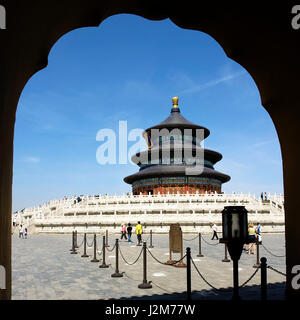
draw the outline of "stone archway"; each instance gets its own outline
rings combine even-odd
[[[228,56],[246,69],[254,80],[258,88],[263,106],[268,112],[273,121],[278,134],[282,153],[284,176],[286,236],[287,289],[288,297],[300,298],[300,291],[292,288],[291,281],[293,276],[291,272],[294,265],[300,265],[300,234],[298,230],[300,223],[300,216],[298,212],[297,190],[299,178],[298,164],[299,150],[298,146],[299,110],[300,92],[298,82],[300,67],[298,61],[300,54],[300,32],[291,28],[292,8],[287,1],[283,4],[272,3],[264,6],[260,3],[251,2],[246,8],[229,1],[222,4],[204,2],[197,8],[187,1],[175,5],[171,1],[103,0],[87,0],[83,2],[79,0],[41,1],[32,0],[28,1],[7,0],[2,2],[7,14],[7,30],[0,30],[0,68],[1,72],[0,85],[0,135],[1,139],[0,158],[0,265],[4,266],[6,271],[6,289],[0,291],[0,299],[11,299],[11,215],[13,146],[15,115],[20,95],[25,85],[32,75],[47,66],[47,58],[52,46],[65,33],[80,27],[97,26],[107,17],[120,13],[129,13],[153,20],[160,20],[168,18],[181,28],[199,30],[212,36],[220,45]]]

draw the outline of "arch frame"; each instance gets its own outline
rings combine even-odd
[[[0,263],[6,270],[6,289],[0,291],[0,299],[11,299],[11,226],[13,159],[13,145],[15,118],[19,98],[26,83],[34,74],[47,66],[49,52],[58,39],[67,33],[78,28],[99,26],[106,18],[116,14],[134,14],[152,20],[160,20],[168,18],[180,28],[202,31],[214,38],[223,49],[227,56],[238,63],[247,70],[255,82],[259,91],[262,105],[268,112],[275,126],[281,147],[284,177],[286,237],[287,299],[300,298],[300,290],[295,290],[292,285],[292,268],[296,265],[300,265],[300,236],[298,229],[300,225],[300,216],[297,212],[298,208],[297,194],[300,178],[298,166],[299,146],[297,139],[299,127],[299,104],[300,98],[299,81],[300,67],[298,61],[300,54],[300,31],[294,30],[291,25],[292,16],[292,2],[264,4],[255,1],[245,7],[232,1],[220,4],[201,2],[200,9],[191,2],[186,1],[175,4],[171,1],[105,0],[87,0],[83,2],[79,0],[41,1],[32,0],[26,1],[6,0],[1,2],[6,10],[6,30],[0,30],[0,68],[1,72],[0,85],[0,136],[1,140],[0,169]]]

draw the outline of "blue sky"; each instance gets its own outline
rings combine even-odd
[[[117,15],[106,20],[97,28],[82,28],[66,34],[55,44],[50,53],[48,67],[32,77],[24,89],[19,102],[15,131],[13,194],[13,210],[40,204],[53,199],[82,194],[118,194],[130,191],[130,186],[122,182],[124,177],[137,171],[137,167],[129,163],[125,165],[99,165],[96,160],[96,152],[101,142],[95,140],[97,132],[105,127],[118,131],[118,120],[128,120],[128,130],[136,128],[147,128],[164,120],[169,114],[172,105],[171,98],[179,95],[179,104],[182,114],[188,119],[210,129],[211,134],[205,141],[205,147],[223,153],[223,158],[214,168],[231,176],[231,181],[223,185],[223,192],[250,192],[259,195],[261,191],[283,193],[281,152],[275,128],[267,112],[261,105],[259,94],[253,79],[241,66],[228,58],[216,41],[204,33],[181,29],[168,20],[160,21],[149,21],[133,15]]]

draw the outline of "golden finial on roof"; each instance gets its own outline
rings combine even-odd
[[[177,97],[173,97],[172,100],[173,104],[173,108],[178,108],[178,104],[179,98]]]

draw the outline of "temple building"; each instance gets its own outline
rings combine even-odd
[[[124,178],[125,182],[132,185],[132,191],[134,195],[145,194],[184,194],[209,193],[214,192],[221,193],[221,188],[222,184],[230,180],[229,176],[219,172],[214,169],[214,165],[223,158],[220,153],[202,147],[202,141],[209,136],[210,132],[207,128],[200,126],[189,121],[182,116],[178,104],[178,97],[172,99],[173,105],[169,117],[159,124],[145,130],[144,137],[148,145],[148,150],[136,154],[132,157],[132,161],[140,167],[139,172]]]

